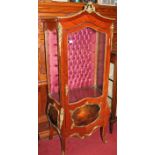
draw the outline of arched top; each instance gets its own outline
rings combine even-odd
[[[97,25],[98,29],[100,26],[102,29],[113,28],[113,21],[116,19],[107,17],[101,15],[101,14],[95,11],[95,6],[91,3],[93,2],[87,2],[89,3],[85,4],[84,9],[74,14],[65,16],[66,17],[59,17],[57,18],[59,25],[61,25],[63,29],[63,30],[67,30],[72,29],[76,27],[78,27],[84,24],[85,24],[85,27],[87,24],[89,28],[89,25]]]
[[[95,7],[92,2],[89,2],[85,4],[83,9],[80,11],[76,13],[69,14],[65,16],[61,17],[55,17],[43,20],[46,24],[44,25],[44,29],[52,29],[57,27],[58,25],[58,29],[60,29],[64,31],[68,30],[73,29],[77,27],[80,27],[78,28],[85,26],[90,27],[94,29],[94,27],[96,27],[104,29],[104,30],[107,29],[111,28],[113,31],[114,27],[114,21],[117,19],[101,15],[99,12],[97,12]]]

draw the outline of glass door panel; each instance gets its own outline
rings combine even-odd
[[[84,98],[89,97],[97,97],[102,95],[103,87],[103,78],[104,62],[105,42],[105,33],[101,33],[94,30],[90,28],[85,28],[77,32],[70,33],[68,36],[68,78],[69,98],[69,103],[77,102],[78,101]]]

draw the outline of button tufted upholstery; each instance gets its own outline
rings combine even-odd
[[[51,83],[50,87],[50,91],[52,91],[49,93],[53,94],[58,93],[59,86],[58,83],[58,60],[57,45],[57,35],[56,30],[52,30],[54,31],[48,31],[47,40],[48,38],[47,44],[48,42],[48,50],[49,66],[49,75],[50,85]]]
[[[68,39],[68,63],[69,69],[68,73],[69,77],[69,89],[71,90],[79,88],[89,87],[93,87],[94,83],[95,66],[95,62],[96,38],[96,31],[95,31],[90,28],[85,28],[77,32],[69,34]]]

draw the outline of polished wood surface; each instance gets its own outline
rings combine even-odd
[[[43,0],[38,2],[38,8],[38,56],[38,82],[38,92],[39,98],[38,96],[39,103],[38,107],[39,127],[39,132],[40,138],[44,138],[48,137],[50,132],[52,133],[52,132],[53,131],[49,131],[49,124],[47,120],[46,113],[45,114],[47,99],[47,76],[46,69],[47,71],[46,64],[46,60],[45,51],[44,40],[43,25],[43,21],[44,19],[48,19],[52,17],[63,16],[80,11],[83,7],[84,4],[83,3],[79,3],[59,2],[51,2]],[[97,11],[99,12],[104,16],[110,17],[117,18],[117,7],[113,6],[101,6],[96,4],[95,6]],[[113,46],[112,45],[113,51],[116,51],[117,47],[117,25],[115,20],[114,27]],[[56,134],[56,132],[55,132],[52,134]]]

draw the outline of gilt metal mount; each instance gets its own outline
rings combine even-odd
[[[84,7],[84,11],[87,11],[89,13],[95,12],[95,8],[93,4],[91,3],[93,2],[88,2]]]

